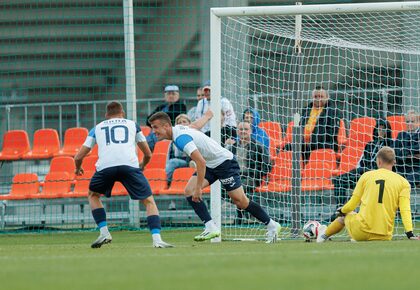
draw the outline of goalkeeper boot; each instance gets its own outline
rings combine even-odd
[[[204,241],[212,239],[220,236],[220,231],[214,229],[212,230],[205,229],[202,233],[194,237],[194,240],[197,241]]]
[[[159,241],[153,241],[153,247],[156,248],[173,248],[174,246],[161,240]]]
[[[112,242],[112,237],[109,233],[104,235],[102,234],[100,234],[98,238],[91,244],[91,248],[100,248],[102,245],[107,244]]]
[[[325,235],[325,234],[327,227],[326,225],[320,225],[318,229],[318,233],[316,241],[318,243],[322,243],[328,240],[328,236]]]
[[[275,222],[275,227],[271,229],[269,229],[266,235],[267,237],[266,243],[276,243],[278,241],[278,237],[281,231],[281,225],[279,223]]]

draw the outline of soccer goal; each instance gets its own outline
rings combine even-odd
[[[374,139],[376,119],[390,120],[393,115],[403,119],[406,112],[412,110],[419,111],[420,59],[420,2],[382,3],[278,6],[219,8],[211,8],[211,73],[213,121],[211,129],[212,137],[221,141],[220,102],[221,96],[226,97],[233,105],[239,122],[243,119],[243,114],[248,108],[257,111],[262,119],[259,126],[265,130],[270,139],[269,153],[272,161],[272,169],[255,189],[248,192],[249,197],[260,202],[273,218],[280,222],[284,229],[282,238],[298,237],[302,225],[309,220],[327,222],[337,206],[348,199],[355,183],[338,185],[333,182],[338,176],[357,168],[365,146]],[[211,201],[211,213],[222,228],[222,239],[264,239],[265,228],[245,214],[238,212],[220,188],[220,183],[212,186]],[[305,127],[303,111],[312,100],[314,91],[325,91],[329,98],[327,110],[334,110],[333,123],[326,123],[324,131],[312,131]],[[333,140],[332,144],[321,141],[303,157],[303,145],[311,142],[311,134],[321,134],[317,140]],[[413,188],[412,202],[413,217],[417,217],[419,194]],[[407,128],[403,120],[391,125],[395,139],[397,132]],[[247,163],[247,155],[242,152],[238,156],[241,164]],[[397,220],[398,228],[403,225]]]

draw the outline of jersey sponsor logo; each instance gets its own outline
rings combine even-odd
[[[220,179],[220,181],[223,185],[227,185],[231,186],[231,187],[235,185],[235,179],[232,177],[231,177],[224,179]]]

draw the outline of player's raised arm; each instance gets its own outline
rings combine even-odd
[[[212,119],[213,115],[213,113],[210,109],[208,110],[207,110],[205,114],[200,118],[190,124],[189,127],[195,129],[199,130],[205,126],[207,122],[208,122]]]
[[[195,162],[196,166],[197,177],[194,192],[192,197],[193,201],[198,202],[202,201],[202,185],[204,181],[206,169],[206,162],[201,154],[198,149],[196,149],[190,154],[190,158]]]
[[[359,206],[364,190],[365,184],[366,174],[362,175],[362,176],[357,183],[352,195],[351,199],[340,209],[340,212],[345,215],[346,214],[351,212],[355,210],[357,206]]]

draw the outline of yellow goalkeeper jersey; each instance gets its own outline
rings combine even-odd
[[[386,169],[379,169],[364,173],[360,178],[353,193],[352,198],[342,207],[342,212],[346,214],[354,210],[360,203],[360,209],[358,215],[362,226],[361,230],[365,232],[381,235],[392,236],[394,226],[394,222],[397,209],[399,208],[406,233],[413,230],[410,205],[410,184],[406,179],[398,174]]]

